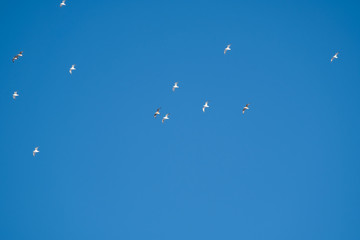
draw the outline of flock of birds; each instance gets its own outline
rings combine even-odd
[[[21,57],[23,56],[23,51],[20,51],[18,54],[13,57],[12,61],[13,63]],[[209,108],[208,101],[206,101],[202,108],[202,111],[205,112],[206,108]],[[226,47],[224,50],[224,55],[229,51],[231,50],[230,46],[232,45],[230,44],[226,46]],[[174,86],[172,87],[172,91],[174,91],[179,88],[178,83],[179,82],[175,82]],[[162,123],[169,119],[169,113],[167,113],[162,119]],[[69,72],[71,75],[73,71],[76,70],[75,65],[74,63],[69,70]],[[249,103],[244,106],[242,112],[244,114],[247,109],[248,111],[250,103],[249,105]],[[19,96],[18,91],[15,91],[12,96],[14,100]],[[339,51],[331,58],[331,62],[333,62],[333,60],[338,58]],[[158,108],[155,113],[154,116],[155,119],[159,114],[160,116],[160,109],[162,108]],[[36,154],[39,153],[38,147],[34,147],[36,148],[33,151],[33,156],[35,157]],[[66,6],[66,0],[63,0],[60,4],[60,8],[64,6]]]
[[[231,50],[230,46],[232,45],[230,43],[229,46],[228,44],[224,50],[224,55],[229,51]],[[205,112],[205,109],[208,108],[209,108],[208,101],[206,101],[202,108],[202,111]],[[175,91],[178,87],[179,89],[178,83],[179,82],[175,82],[173,88],[172,86],[172,91]],[[163,124],[164,122],[164,121],[169,119],[169,113],[168,113],[163,117],[162,122]],[[246,104],[242,111],[243,115],[245,112],[245,110],[248,110],[250,104]],[[159,114],[160,116],[160,109],[162,108],[158,108],[155,113],[154,116],[155,119]]]

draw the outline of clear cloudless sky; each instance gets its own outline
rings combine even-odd
[[[216,1],[168,1],[68,0],[65,7],[59,8],[60,0],[44,1],[2,1],[0,12],[1,29],[0,51],[0,240],[100,240],[197,240],[201,239],[214,240],[360,240],[360,107],[360,1],[319,0],[289,1],[274,0]],[[25,55],[13,64],[11,60],[21,50]],[[153,115],[157,107],[161,107],[161,117],[154,119]],[[165,113],[170,113],[170,119],[162,125],[161,120]],[[222,54],[227,44],[232,44],[230,53]],[[68,69],[75,63],[77,69],[71,76]],[[243,115],[242,108],[248,102],[251,108]],[[210,108],[202,112],[204,101],[209,101]],[[179,82],[180,88],[172,92],[173,82]],[[34,159],[32,152],[37,145],[40,152]],[[330,58],[339,51],[339,58],[331,63]],[[17,90],[20,96],[14,101],[11,94]]]

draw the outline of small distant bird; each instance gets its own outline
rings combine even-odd
[[[66,6],[65,2],[67,1],[65,0],[64,0],[60,3],[60,7]]]
[[[76,70],[75,65],[76,64],[72,65],[69,71],[70,74],[72,74],[72,71],[75,70]]]
[[[12,96],[13,96],[14,101],[15,100],[17,96],[18,97],[19,96],[17,91],[15,91]]]
[[[227,46],[224,51],[224,54],[226,54],[226,52],[232,50],[230,48],[231,44],[227,45]]]
[[[160,108],[158,108],[155,113],[154,115],[154,119],[155,117],[156,119],[157,115],[160,115]]]
[[[204,104],[202,109],[204,113],[205,111],[205,109],[209,107],[208,105],[208,101],[206,101],[205,106]]]
[[[250,108],[248,106],[251,104],[246,104],[246,105],[243,109],[242,113],[244,114],[245,110],[248,110]]]
[[[339,52],[338,52],[331,58],[331,62],[335,59],[339,58],[338,57]]]
[[[169,117],[169,113],[164,116],[166,117],[163,117],[162,122],[163,124],[164,122],[164,121],[169,119],[168,115]]]
[[[39,153],[38,148],[39,147],[35,147],[34,152],[33,150],[33,155],[35,158],[36,153]]]
[[[20,53],[13,57],[12,61],[14,64],[15,60],[16,60],[20,57],[24,56],[22,55],[23,53],[23,51],[20,51]]]
[[[176,88],[179,88],[178,83],[179,82],[175,82],[174,86],[173,86],[172,90],[175,91]]]

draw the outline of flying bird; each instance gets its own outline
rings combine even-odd
[[[15,91],[12,96],[13,96],[14,101],[15,100],[17,96],[18,97],[19,96],[17,91]]]
[[[20,53],[13,57],[12,61],[14,64],[15,60],[20,59],[18,58],[23,56],[23,54],[22,56],[23,52],[24,51],[20,51]]]
[[[204,104],[202,109],[204,113],[205,111],[205,109],[209,107],[208,105],[208,101],[206,101],[205,106]]]
[[[232,50],[230,48],[231,44],[227,45],[227,46],[224,51],[224,54],[226,54],[226,52]]]
[[[166,117],[163,117],[162,122],[163,124],[164,122],[164,121],[169,119],[168,115],[169,117],[169,113],[164,116]]]
[[[176,88],[179,88],[178,83],[179,82],[175,82],[174,86],[173,86],[172,90],[175,91]]]
[[[66,1],[67,0],[63,0],[60,4],[60,8],[67,5],[65,3]]]
[[[244,114],[245,110],[248,110],[250,108],[248,106],[251,104],[246,104],[246,105],[243,109],[242,113]]]
[[[33,155],[35,158],[36,153],[39,153],[38,148],[39,147],[35,147],[34,152],[33,150]]]
[[[76,70],[75,65],[76,64],[72,65],[69,71],[70,74],[72,74],[72,71],[75,70]]]
[[[160,108],[158,108],[155,113],[154,115],[154,119],[155,117],[156,119],[157,115],[160,115]]]
[[[339,52],[338,52],[331,58],[331,62],[335,59],[339,58],[338,57]]]

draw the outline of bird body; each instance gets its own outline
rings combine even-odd
[[[17,91],[16,90],[13,94],[13,98],[15,101],[16,97],[18,97],[19,96]]]
[[[20,59],[18,58],[23,56],[23,54],[22,56],[23,52],[24,51],[20,51],[20,53],[13,57],[12,61],[14,64],[15,60]]]
[[[63,0],[60,4],[60,8],[67,5],[65,3],[66,1],[67,0]]]
[[[176,88],[179,88],[178,83],[179,82],[175,82],[174,86],[173,86],[172,90],[175,91]]]
[[[76,64],[72,65],[69,71],[70,74],[72,74],[72,71],[75,70],[76,70],[75,65]]]
[[[39,147],[35,147],[34,152],[33,150],[33,155],[35,158],[36,153],[39,153],[38,148]]]
[[[245,110],[248,110],[250,108],[248,106],[251,104],[246,104],[246,105],[243,109],[242,113],[244,114]]]
[[[335,59],[339,58],[338,57],[339,52],[338,52],[331,58],[331,62]]]
[[[206,101],[206,102],[203,106],[202,110],[203,110],[204,113],[205,111],[205,109],[209,107],[208,105],[208,101]]]
[[[158,108],[155,113],[154,115],[154,119],[155,117],[156,119],[157,115],[160,115],[160,108]]]
[[[231,50],[230,46],[232,45],[230,44],[228,45],[227,46],[224,51],[224,54],[226,54],[226,52]]]
[[[164,121],[169,119],[168,115],[169,117],[169,113],[165,115],[162,120],[162,123],[164,123]]]

